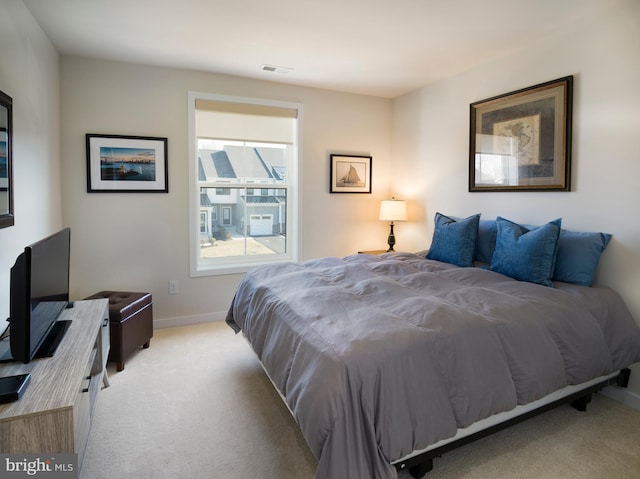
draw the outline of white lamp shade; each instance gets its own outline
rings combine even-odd
[[[379,220],[384,221],[406,221],[407,217],[406,202],[401,200],[385,200],[381,202],[380,209]]]

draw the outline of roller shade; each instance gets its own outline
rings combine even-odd
[[[235,113],[249,115],[254,115],[274,117],[293,118],[297,118],[298,111],[296,109],[256,104],[233,102],[228,102],[215,100],[201,99],[196,99],[196,110],[204,112]]]
[[[198,138],[219,139],[290,144],[295,143],[297,109],[284,108],[254,104],[216,101],[212,100],[196,100],[196,133]]]

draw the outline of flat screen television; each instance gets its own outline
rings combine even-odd
[[[9,320],[10,352],[13,360],[27,363],[35,358],[52,356],[71,322],[57,320],[64,309],[70,306],[69,298],[70,234],[70,229],[66,228],[56,233],[26,247],[16,260],[10,272],[10,316]]]

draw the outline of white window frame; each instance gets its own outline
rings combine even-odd
[[[189,179],[189,188],[190,194],[189,209],[190,273],[191,277],[244,273],[257,265],[287,261],[299,261],[301,257],[302,217],[301,205],[302,169],[302,104],[296,103],[189,91],[188,96]],[[287,251],[283,254],[216,258],[203,264],[199,261],[200,249],[200,184],[198,180],[198,154],[196,132],[196,100],[208,100],[238,103],[296,110],[297,116],[295,137],[297,142],[291,171],[287,173],[289,183],[287,189]],[[221,185],[212,183],[211,187],[221,187]]]

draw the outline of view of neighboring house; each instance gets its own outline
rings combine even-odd
[[[281,186],[286,180],[287,148],[225,144],[222,149],[199,148],[198,176],[202,186],[200,190],[200,224],[201,244],[208,244],[212,238],[225,240],[228,235],[237,233],[243,236],[263,236],[286,233],[286,189]],[[255,188],[247,187],[246,184],[256,184]],[[216,186],[210,187],[213,182]]]

